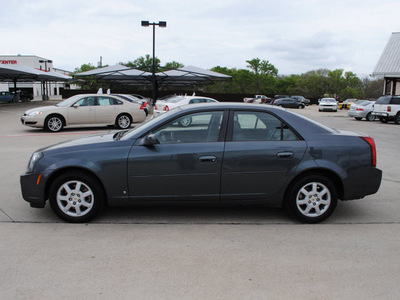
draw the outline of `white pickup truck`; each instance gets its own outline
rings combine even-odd
[[[373,110],[372,115],[376,116],[382,123],[386,123],[389,121],[393,121],[397,124],[400,124],[400,96],[394,96],[386,95],[379,98],[378,98],[373,107]]]
[[[243,101],[247,103],[269,103],[271,100],[272,99],[264,95],[255,95],[255,97],[253,98],[244,98]]]

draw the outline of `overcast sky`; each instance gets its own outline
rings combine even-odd
[[[72,71],[86,62],[97,66],[102,55],[104,64],[112,65],[121,62],[131,61],[146,54],[152,54],[152,28],[141,27],[141,19],[152,22],[167,21],[167,28],[156,28],[156,56],[164,63],[174,61],[207,69],[217,66],[232,68],[246,68],[246,60],[257,58],[270,61],[282,75],[297,74],[321,68],[335,69],[340,68],[354,72],[362,77],[371,73],[381,54],[392,32],[400,31],[400,0],[259,0],[158,0],[116,0],[112,1],[98,0],[0,0],[1,8],[0,26],[1,30],[0,55],[36,55],[53,60],[54,67]]]

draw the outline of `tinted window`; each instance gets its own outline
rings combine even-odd
[[[222,122],[223,112],[221,111],[215,111],[217,112],[195,113],[181,117],[170,122],[158,129],[154,133],[161,144],[182,143],[193,143],[216,142],[218,141],[219,134]]]
[[[84,98],[83,98],[75,103],[76,104],[78,104],[80,106],[94,106],[95,104],[95,97],[86,97]]]
[[[400,97],[393,97],[392,100],[392,102],[390,103],[395,104],[400,104]]]
[[[389,104],[391,99],[391,96],[383,96],[379,98],[378,98],[376,102],[376,104]]]
[[[268,113],[258,112],[234,112],[234,118],[232,140],[235,141],[269,141],[292,140],[298,140],[297,135],[283,122],[274,116]]]

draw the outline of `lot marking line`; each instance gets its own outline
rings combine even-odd
[[[85,132],[80,132],[62,133],[51,133],[33,134],[29,134],[11,135],[0,135],[0,138],[19,137],[23,137],[38,136],[46,136],[65,135],[81,135],[94,134],[103,133],[100,131],[89,131]]]

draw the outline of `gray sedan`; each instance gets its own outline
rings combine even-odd
[[[26,173],[20,177],[23,197],[32,207],[43,208],[48,200],[55,214],[69,222],[86,222],[98,214],[104,206],[117,206],[160,203],[243,204],[265,204],[271,206],[284,206],[290,214],[302,222],[313,223],[321,222],[330,216],[335,209],[338,199],[345,200],[359,199],[378,191],[381,181],[382,171],[376,168],[376,152],[374,140],[368,136],[333,130],[301,116],[277,107],[227,103],[196,104],[180,107],[151,120],[136,128],[115,133],[97,135],[66,142],[38,150],[31,156]],[[192,123],[185,127],[179,126],[180,119],[191,117]]]
[[[360,100],[353,104],[351,105],[348,112],[348,115],[355,118],[356,120],[360,120],[364,118],[368,121],[374,121],[376,116],[372,115],[374,101]]]

